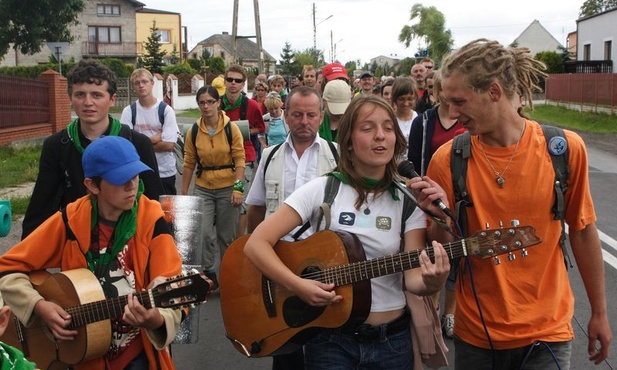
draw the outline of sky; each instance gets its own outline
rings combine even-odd
[[[397,40],[403,26],[413,24],[410,18],[411,8],[417,1],[388,0],[258,0],[263,49],[278,60],[286,41],[291,45],[292,50],[304,51],[315,43],[317,48],[323,51],[327,63],[334,58],[344,64],[353,60],[368,64],[372,58],[382,55],[400,59],[413,56],[421,45],[416,40],[407,48]],[[477,38],[486,38],[496,40],[505,45],[512,43],[534,20],[538,21],[565,47],[567,34],[576,30],[576,20],[584,0],[562,0],[558,2],[538,0],[520,0],[512,2],[503,2],[492,0],[440,0],[423,0],[422,4],[426,7],[434,6],[445,15],[445,28],[452,32],[455,49]],[[148,8],[181,13],[182,25],[187,27],[189,51],[199,42],[214,34],[225,32],[232,33],[233,0],[199,1],[140,0]],[[256,36],[253,0],[239,0],[238,36]],[[313,25],[313,3],[315,7],[315,31]]]

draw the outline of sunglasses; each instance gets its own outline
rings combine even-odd
[[[229,83],[234,82],[239,84],[244,82],[244,79],[240,78],[234,78],[228,77],[224,79]]]
[[[428,88],[432,88],[435,86],[433,85],[428,85]]]

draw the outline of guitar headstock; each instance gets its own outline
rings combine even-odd
[[[151,290],[153,298],[153,306],[163,308],[176,308],[189,306],[199,304],[207,301],[211,290],[213,286],[213,282],[202,273],[194,273],[187,275],[183,275],[168,279],[164,282],[158,285]]]
[[[518,226],[514,227],[502,228],[481,231],[474,234],[470,237],[465,239],[467,255],[474,256],[484,259],[494,257],[508,253],[510,261],[515,258],[512,252],[518,250],[522,250],[522,255],[526,257],[526,252],[525,248],[531,246],[538,244],[542,241],[535,233],[535,229],[531,226]],[[495,263],[499,263],[497,258]]]

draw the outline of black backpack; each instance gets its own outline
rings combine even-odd
[[[199,129],[197,122],[195,122],[191,129],[191,140],[195,149],[196,161],[197,168],[196,175],[198,178],[204,170],[217,170],[231,168],[235,170],[235,163],[232,155],[231,163],[227,165],[217,166],[209,166],[205,167],[202,165],[196,145],[196,140]],[[229,122],[224,128],[227,139],[229,146],[229,150],[231,156],[232,153],[232,137],[231,126],[234,122]]]
[[[570,170],[569,167],[569,154],[567,146],[567,139],[563,130],[558,127],[547,125],[541,125],[547,144],[547,149],[551,158],[555,174],[554,184],[555,196],[555,202],[552,209],[555,220],[560,220],[562,228],[560,240],[560,245],[562,249],[567,266],[572,267],[569,255],[566,248],[565,213],[565,202],[564,195],[567,189],[567,183]],[[458,222],[463,230],[463,235],[468,236],[467,224],[467,220],[465,208],[474,206],[470,200],[466,185],[467,161],[471,154],[471,136],[468,131],[454,137],[451,154],[451,170],[455,199],[455,208],[454,213]],[[554,142],[566,143],[565,148],[561,154],[554,154],[551,145],[554,137],[563,139]]]

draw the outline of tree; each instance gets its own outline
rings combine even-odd
[[[554,51],[543,51],[537,53],[534,57],[535,59],[543,62],[546,66],[546,73],[551,74],[559,73],[563,73],[564,69],[563,59],[561,55]]]
[[[173,48],[170,57],[170,64],[176,64],[180,62],[180,59],[179,52],[178,52],[176,44],[173,44]]]
[[[77,18],[84,8],[84,0],[30,0],[26,1],[20,0],[0,0],[0,7],[0,47],[0,59],[8,52],[11,43],[14,43],[13,48],[25,54],[34,54],[40,51],[43,42],[71,42],[75,39],[71,34],[71,26],[78,23]]]
[[[579,14],[580,18],[591,16],[611,9],[617,8],[617,0],[586,0],[583,4],[580,9],[580,13]]]
[[[211,57],[208,65],[209,69],[212,73],[218,74],[222,74],[226,71],[225,63],[224,59],[221,57],[213,57],[212,59]]]
[[[162,75],[163,71],[165,51],[162,51],[160,42],[161,36],[158,32],[158,28],[156,26],[156,21],[153,21],[152,27],[150,29],[151,32],[147,40],[144,45],[146,52],[143,58],[144,67],[152,73],[158,73]]]
[[[281,60],[281,69],[283,75],[293,75],[293,62],[295,55],[292,50],[290,42],[285,42],[284,48],[282,49],[282,53],[280,54]]]
[[[440,61],[445,55],[449,54],[453,45],[453,41],[451,31],[445,29],[445,16],[433,6],[429,7],[425,7],[421,4],[417,3],[412,6],[410,20],[419,19],[418,23],[411,25],[405,25],[401,30],[399,37],[399,42],[404,43],[408,48],[412,40],[419,39],[425,44],[428,51],[428,56],[436,61]]]

